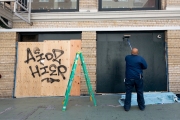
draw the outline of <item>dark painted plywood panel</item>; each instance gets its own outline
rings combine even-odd
[[[125,92],[124,84],[125,70],[125,61],[124,59],[126,55],[130,54],[131,51],[127,41],[123,41],[123,35],[125,34],[129,34],[131,35],[130,40],[132,47],[137,47],[139,50],[139,55],[144,57],[146,60],[148,65],[148,69],[144,71],[144,90],[147,91],[166,91],[167,89],[166,69],[165,54],[164,36],[164,32],[110,32],[103,32],[97,34],[97,92],[102,93],[112,93]],[[160,38],[156,38],[159,33],[162,37]]]

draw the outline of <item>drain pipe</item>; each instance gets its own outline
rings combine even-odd
[[[17,69],[18,55],[18,42],[16,42],[16,58],[14,72],[14,85],[12,98],[17,98],[15,97],[16,83],[16,73]]]
[[[169,71],[168,66],[168,50],[167,41],[165,41],[165,54],[166,58],[165,56],[166,60],[166,70],[167,84],[167,89],[169,93],[169,76],[168,69]]]

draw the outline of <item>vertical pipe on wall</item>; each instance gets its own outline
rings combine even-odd
[[[16,56],[15,60],[16,58],[15,62],[14,75],[14,81],[13,94],[12,98],[15,98],[16,84],[16,73],[17,69],[18,57],[18,40],[16,43]]]
[[[168,50],[167,41],[165,41],[165,51],[166,65],[166,70],[167,84],[167,90],[169,93],[169,79],[168,66]]]

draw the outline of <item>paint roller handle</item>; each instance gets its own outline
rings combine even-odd
[[[127,41],[129,45],[131,50],[132,50],[131,44],[130,43],[128,39],[127,40]]]

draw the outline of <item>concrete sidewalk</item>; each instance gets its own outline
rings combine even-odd
[[[125,112],[122,106],[118,103],[119,95],[98,95],[96,96],[97,104],[98,106],[94,107],[92,102],[89,101],[89,97],[70,97],[67,109],[64,113],[62,110],[62,102],[64,98],[62,97],[54,97],[32,98],[27,98],[5,99],[0,99],[0,120],[180,120],[180,103],[166,104],[150,105],[146,106],[146,107],[145,111],[140,111],[138,107],[137,106],[133,106],[129,112]]]

